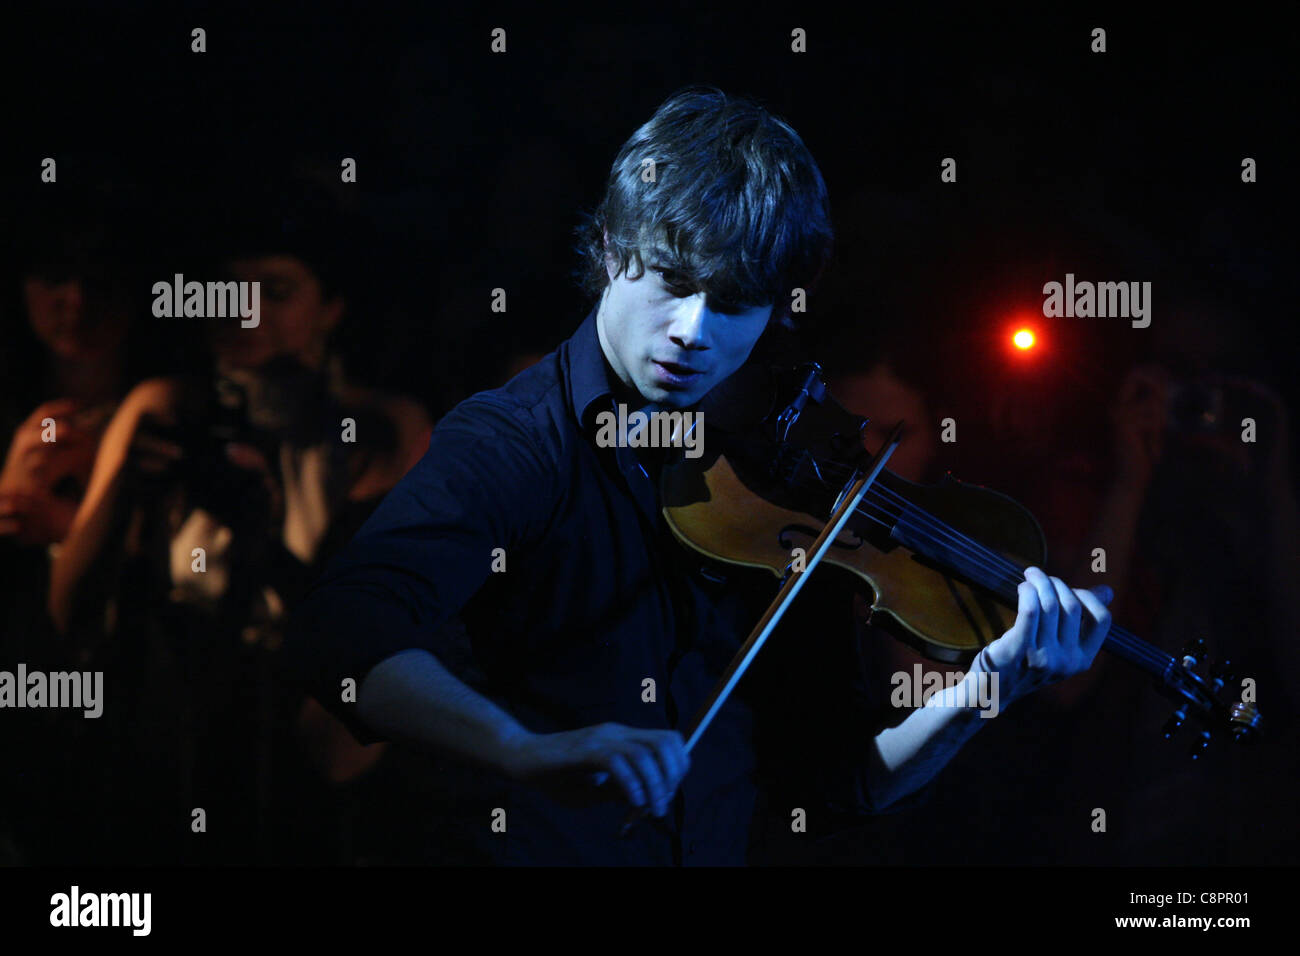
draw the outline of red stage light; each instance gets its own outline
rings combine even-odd
[[[1025,350],[1032,348],[1035,344],[1036,340],[1032,331],[1022,328],[1014,333],[1012,340],[1014,344],[1018,349]]]

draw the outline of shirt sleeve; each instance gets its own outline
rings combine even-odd
[[[455,617],[486,580],[499,547],[507,552],[534,539],[548,519],[556,480],[554,456],[547,456],[527,410],[511,407],[497,398],[482,394],[462,402],[439,423],[423,456],[389,493],[293,610],[286,640],[287,675],[345,724],[364,744],[382,739],[358,721],[353,700],[343,701],[344,680],[353,679],[358,689],[372,666],[402,651],[419,648],[438,655],[459,632]]]
[[[762,778],[772,804],[788,824],[790,807],[808,809],[808,832],[817,840],[865,823],[871,815],[898,813],[929,801],[934,781],[883,809],[874,804],[867,780],[880,769],[873,741],[881,731],[900,722],[903,713],[890,707],[882,688],[889,676],[870,673],[868,642],[893,639],[863,625],[842,572],[821,568],[797,599],[762,655],[765,704],[759,716],[763,742],[773,757],[760,763]]]
[[[846,719],[864,731],[852,738],[851,745],[842,750],[839,761],[829,761],[826,791],[826,806],[830,813],[828,832],[838,832],[862,823],[866,816],[904,812],[930,802],[937,777],[909,794],[882,808],[871,799],[868,781],[870,776],[885,772],[874,743],[881,732],[902,722],[908,714],[889,706],[881,685],[888,681],[888,674],[872,673],[868,649],[870,642],[891,641],[895,638],[861,621],[855,613],[850,639],[853,652],[844,669],[848,702]]]

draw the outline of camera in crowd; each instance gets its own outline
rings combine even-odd
[[[257,448],[275,473],[277,438],[273,433],[258,427],[250,420],[247,397],[239,386],[227,379],[218,379],[204,409],[201,421],[171,426],[146,418],[139,429],[148,436],[179,446],[182,452],[176,462],[159,476],[160,480],[184,484],[189,505],[205,510],[228,525],[250,525],[269,521],[271,509],[270,492],[266,485],[266,476],[258,470],[242,467],[231,460],[227,452],[228,445],[239,444]]]

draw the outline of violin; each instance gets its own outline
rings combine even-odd
[[[820,365],[810,361],[792,365],[750,361],[704,399],[696,425],[704,424],[703,454],[666,465],[660,476],[662,511],[676,540],[716,562],[771,571],[782,583],[778,593],[683,734],[688,754],[707,728],[818,563],[823,560],[854,573],[872,592],[869,621],[930,658],[947,663],[967,663],[1014,624],[1025,568],[1045,565],[1047,541],[1030,511],[1006,495],[947,476],[935,486],[923,486],[891,473],[883,466],[903,436],[902,422],[873,454],[864,440],[869,419],[851,413],[832,398]],[[1177,705],[1162,731],[1167,740],[1191,718],[1197,725],[1192,759],[1204,752],[1217,731],[1240,744],[1257,739],[1263,723],[1255,703],[1228,699],[1231,662],[1212,663],[1199,639],[1175,658],[1112,622],[1102,648],[1147,673],[1157,689]],[[625,837],[646,811],[628,814],[621,831]]]
[[[934,486],[922,486],[881,468],[869,476],[874,457],[864,441],[868,419],[850,413],[832,398],[819,364],[806,362],[785,367],[761,363],[744,368],[705,401],[701,420],[707,428],[701,456],[666,467],[661,478],[663,512],[675,537],[687,546],[722,563],[767,569],[783,580],[812,570],[802,558],[813,553],[832,516],[844,519],[824,543],[824,560],[855,574],[872,593],[870,621],[931,659],[964,664],[1014,624],[1018,589],[1027,566],[1044,566],[1047,548],[1041,527],[1030,512],[1007,495],[947,476]],[[1102,648],[1149,674],[1156,688],[1177,704],[1163,731],[1167,739],[1191,719],[1198,725],[1192,755],[1197,758],[1219,731],[1242,743],[1256,739],[1263,723],[1255,703],[1228,699],[1234,679],[1229,661],[1210,662],[1199,639],[1176,658],[1113,623]],[[854,481],[868,478],[854,507],[845,508]],[[708,704],[696,723],[708,722]]]

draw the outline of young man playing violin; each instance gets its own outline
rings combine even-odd
[[[440,422],[422,459],[393,490],[296,611],[289,650],[301,680],[365,742],[387,739],[486,770],[487,798],[467,809],[488,859],[511,864],[736,864],[745,862],[757,807],[789,820],[796,807],[811,821],[874,814],[920,791],[984,723],[966,686],[946,689],[891,728],[868,703],[855,652],[849,599],[817,603],[829,613],[799,617],[797,642],[810,669],[785,665],[778,630],[768,668],[756,665],[688,757],[680,730],[707,696],[772,596],[772,576],[756,584],[753,572],[719,573],[672,539],[662,516],[657,482],[666,450],[597,442],[596,417],[618,405],[649,411],[690,409],[743,365],[770,324],[791,324],[791,290],[812,288],[829,257],[831,234],[825,185],[815,162],[793,129],[751,102],[696,87],[672,96],[621,148],[583,244],[598,302],[569,341],[503,387],[467,398]],[[981,651],[964,680],[996,680],[1000,706],[1089,667],[1109,629],[1108,593],[1077,590],[1030,567],[1021,585],[1015,625]],[[784,757],[769,763],[762,741],[775,712],[786,716]],[[468,637],[475,677],[451,673],[459,625]],[[618,835],[631,809],[646,811],[645,821]]]

